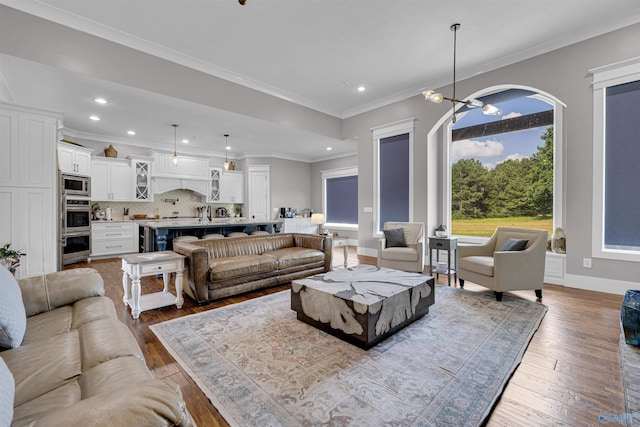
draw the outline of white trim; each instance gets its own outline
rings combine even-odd
[[[413,221],[414,180],[414,143],[415,125],[417,118],[410,118],[371,128],[373,148],[373,237],[378,238],[382,236],[382,232],[378,229],[380,205],[379,194],[379,168],[380,164],[379,157],[380,139],[391,137],[407,133],[409,136],[409,222]]]
[[[326,197],[326,179],[351,176],[358,176],[358,167],[345,167],[343,168],[338,168],[329,170],[321,171],[322,191],[321,195],[322,197],[322,213],[323,211],[327,217]],[[358,230],[358,224],[330,223],[325,223],[322,228],[329,228],[347,230]]]
[[[605,108],[606,88],[612,86],[640,80],[640,56],[628,60],[589,70],[592,75],[593,93],[593,186],[592,213],[592,257],[599,258],[629,261],[640,262],[640,251],[610,248],[606,248],[604,242],[604,223],[605,219],[604,208],[605,196],[604,192],[605,168],[605,118],[606,112]]]
[[[612,86],[631,81],[638,80],[634,75],[640,72],[640,57],[633,58],[604,66],[588,70],[592,77],[592,84],[594,90],[603,88],[608,86]]]
[[[639,285],[635,282],[621,281],[617,280],[595,277],[570,274],[566,274],[565,279],[565,287],[587,290],[619,295],[624,295],[627,289],[637,289]]]

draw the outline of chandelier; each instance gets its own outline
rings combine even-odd
[[[481,108],[484,114],[498,116],[502,115],[502,110],[499,108],[491,104],[485,104],[479,100],[471,98],[466,100],[461,100],[456,97],[456,63],[457,35],[457,31],[462,26],[458,22],[450,26],[450,30],[454,32],[453,61],[453,93],[452,97],[446,97],[441,93],[437,93],[433,90],[427,90],[422,92],[422,93],[426,100],[435,103],[440,103],[444,100],[452,102],[452,120],[454,124],[456,121],[456,104],[459,103],[464,104],[469,108]]]

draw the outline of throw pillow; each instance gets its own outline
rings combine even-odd
[[[386,242],[386,248],[393,247],[406,247],[406,242],[405,242],[403,229],[392,229],[390,230],[383,230],[385,236]]]
[[[16,279],[5,266],[0,265],[0,348],[14,348],[20,346],[24,337],[26,329],[26,314],[21,292]]]
[[[15,389],[15,383],[14,378],[7,366],[2,357],[0,357],[0,426],[10,426],[13,418],[13,412]]]
[[[521,251],[525,249],[528,242],[529,241],[525,239],[521,239],[509,238],[502,247],[499,251]]]

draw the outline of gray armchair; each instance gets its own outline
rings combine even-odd
[[[547,231],[543,230],[504,227],[498,227],[491,238],[485,243],[481,245],[458,245],[458,275],[461,288],[467,280],[493,290],[498,301],[502,300],[503,292],[514,290],[534,290],[538,301],[542,300],[546,251]],[[522,250],[501,250],[509,238],[527,240],[526,247]]]
[[[385,230],[402,229],[406,246],[404,247],[388,247],[387,242],[385,238],[381,238],[378,243],[377,266],[412,272],[417,272],[422,273],[424,266],[424,224],[415,222],[385,222],[383,228]]]

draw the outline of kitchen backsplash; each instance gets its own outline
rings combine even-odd
[[[124,202],[102,201],[92,201],[92,205],[99,204],[101,210],[108,208],[112,208],[112,220],[122,220],[123,216],[124,208],[128,208],[130,217],[136,214],[144,214],[148,217],[153,217],[157,215],[161,217],[177,216],[184,217],[197,217],[197,207],[206,206],[211,206],[212,214],[215,218],[215,210],[220,207],[226,208],[229,214],[233,216],[238,212],[242,213],[243,204],[234,204],[204,203],[201,196],[189,190],[175,190],[160,194],[154,194],[154,202]]]

